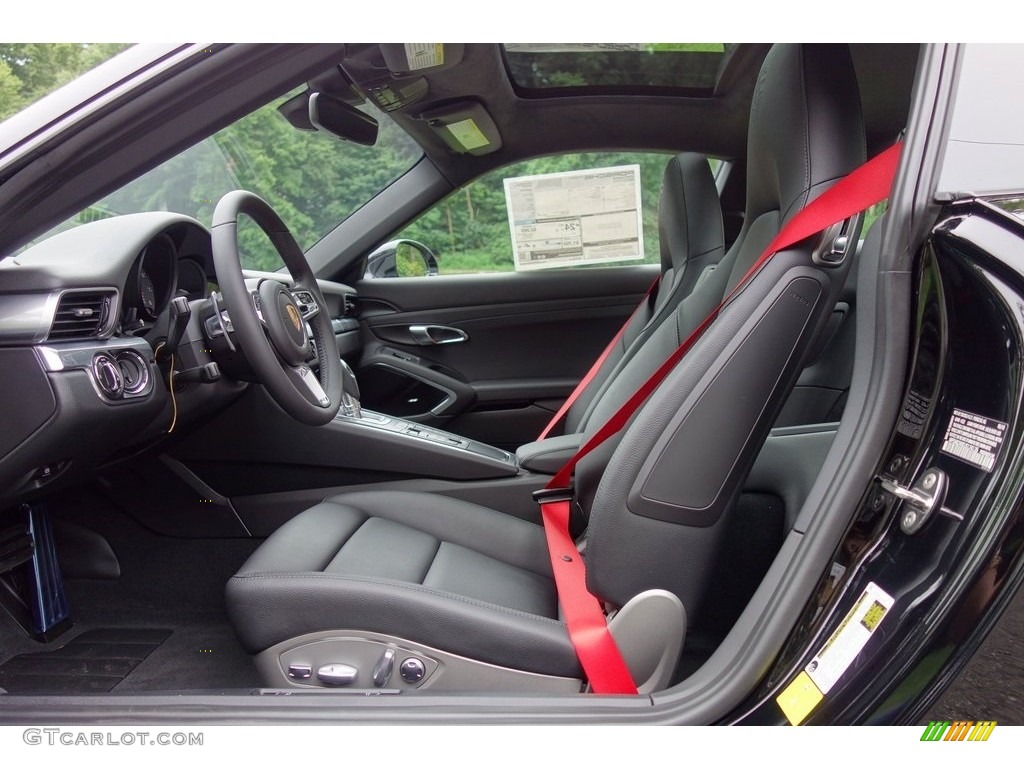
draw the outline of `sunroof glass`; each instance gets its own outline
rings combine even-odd
[[[624,91],[649,88],[668,88],[707,92],[714,88],[720,64],[725,54],[725,45],[720,43],[557,44],[547,43],[508,43],[503,46],[508,69],[513,82],[518,88],[527,90],[584,88]]]

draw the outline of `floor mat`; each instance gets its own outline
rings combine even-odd
[[[122,681],[166,640],[172,635],[172,629],[125,629],[90,629],[56,650],[16,655],[0,666],[0,687],[11,693],[99,693],[109,692]]]
[[[232,629],[224,622],[215,622],[201,616],[202,621],[159,622],[161,626],[173,626],[174,634],[113,690],[115,694],[144,691],[186,691],[237,688],[252,688],[261,686],[261,679],[250,656],[241,649]]]
[[[87,690],[114,694],[140,692],[248,689],[260,686],[261,679],[249,654],[241,647],[227,618],[224,600],[225,584],[260,543],[252,539],[183,539],[153,534],[109,501],[81,488],[50,500],[49,508],[56,521],[85,527],[106,539],[120,563],[120,578],[102,578],[84,575],[80,568],[75,577],[64,576],[74,624],[71,635],[44,646],[34,642],[0,611],[0,671],[5,670],[5,661],[15,656],[47,657],[46,650],[83,641],[76,638],[101,628],[124,630],[158,628],[174,632],[164,640],[145,638],[146,642],[159,643],[143,660],[135,662],[127,675],[118,669],[114,680],[92,681],[85,688],[68,684],[67,692]]]

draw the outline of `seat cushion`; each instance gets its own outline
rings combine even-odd
[[[317,631],[360,630],[391,635],[478,660],[537,673],[577,677],[582,674],[564,625],[559,619],[558,604],[542,527],[482,507],[446,497],[402,492],[370,492],[335,496],[295,517],[273,534],[247,561],[227,586],[227,608],[241,642],[249,652],[257,653],[281,641]]]

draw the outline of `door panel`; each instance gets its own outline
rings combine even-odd
[[[471,438],[510,448],[534,438],[640,301],[657,272],[656,265],[542,272],[444,276],[398,279],[365,279],[357,285],[364,351],[358,371],[365,406],[440,426]]]

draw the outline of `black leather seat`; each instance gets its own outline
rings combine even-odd
[[[671,157],[665,168],[659,202],[659,241],[661,261],[661,276],[657,289],[630,319],[618,343],[604,360],[594,377],[565,414],[561,432],[567,434],[587,431],[595,405],[604,398],[610,382],[623,376],[637,384],[651,372],[633,364],[633,357],[657,328],[672,315],[681,303],[721,260],[725,252],[722,209],[713,174],[706,157],[698,153],[683,152]]]
[[[257,660],[269,684],[316,684],[309,669],[323,663],[328,672],[351,665],[356,686],[376,685],[417,687],[389,668],[396,654],[428,664],[421,679],[454,689],[497,687],[541,688],[544,675],[573,679],[582,675],[558,609],[541,527],[447,497],[393,492],[370,492],[337,496],[295,517],[270,537],[227,584],[227,607],[240,641]],[[822,266],[811,256],[819,241],[813,239],[777,255],[722,312],[720,317],[646,403],[615,445],[582,461],[576,473],[577,499],[589,521],[586,552],[589,590],[611,606],[622,606],[644,590],[663,589],[679,597],[692,622],[711,591],[709,576],[741,485],[815,338],[829,318],[849,264]],[[742,276],[788,218],[864,160],[863,126],[853,69],[846,46],[775,46],[765,61],[752,105],[748,146],[748,199],[743,230],[721,264],[655,328],[635,356],[649,367],[660,363]],[[514,671],[510,677],[494,678],[492,665]]]
[[[348,628],[399,636],[482,661],[548,675],[579,676],[579,667],[560,617],[541,527],[479,506],[444,497],[401,492],[367,492],[331,498],[287,522],[258,549],[228,585],[228,607],[245,649],[254,653],[298,634]]]

